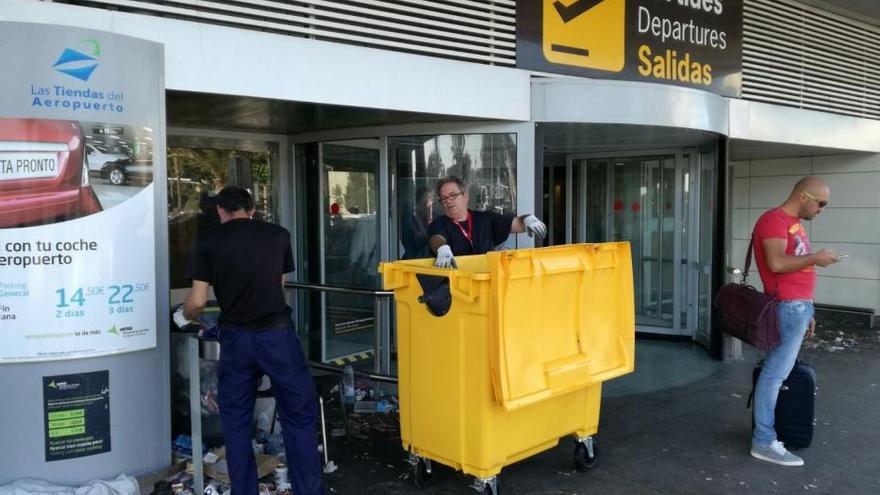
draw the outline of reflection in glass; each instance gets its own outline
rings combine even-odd
[[[632,255],[637,323],[662,326],[668,326],[673,322],[675,237],[687,233],[675,230],[675,158],[671,156],[624,158],[610,161],[605,159],[588,160],[586,164],[587,182],[586,199],[586,242],[630,241]],[[610,224],[605,220],[611,215]]]
[[[241,142],[230,140],[211,140],[211,148],[201,147],[200,139],[178,136],[169,136],[169,146],[167,150],[168,184],[169,247],[171,288],[184,288],[190,285],[187,275],[189,257],[194,243],[208,233],[220,222],[216,210],[216,193],[226,185],[240,185],[249,189],[254,197],[256,210],[254,218],[272,222],[277,218],[272,181],[278,158],[278,145],[273,142]]]
[[[587,180],[586,185],[586,211],[585,242],[606,242],[611,240],[606,231],[606,226],[609,216],[607,194],[608,196],[608,160],[589,160],[586,167]],[[615,214],[623,208],[622,202],[618,205],[616,201],[614,205]]]
[[[699,265],[697,302],[698,320],[697,328],[706,335],[711,334],[712,272],[713,243],[715,208],[715,190],[717,165],[714,152],[701,152],[699,161],[700,165],[700,186],[699,221],[700,225],[699,242]]]
[[[330,286],[369,289],[378,289],[380,280],[378,275],[379,253],[378,225],[379,195],[377,184],[379,162],[378,139],[304,144],[296,146],[297,184],[300,199],[298,220],[306,234],[298,244],[299,264],[308,268],[298,273],[298,280]],[[375,332],[375,299],[368,295],[311,291],[299,291],[298,327],[309,336],[307,346],[310,359],[329,361],[373,350]]]
[[[516,210],[516,135],[505,134],[477,134],[393,137],[389,139],[389,156],[396,171],[396,196],[398,216],[398,234],[397,258],[404,259],[431,257],[427,244],[427,224],[437,216],[442,214],[442,209],[433,192],[437,181],[441,178],[452,175],[462,178],[469,186],[469,209],[481,211],[492,211],[503,214],[513,214]]]
[[[572,197],[577,199],[578,209],[585,217],[577,228],[584,228],[584,235],[576,237],[587,242],[629,241],[631,248],[634,280],[636,323],[654,331],[678,325],[671,333],[711,334],[711,273],[713,249],[714,189],[717,165],[712,151],[687,151],[680,155],[660,154],[639,156],[572,159],[573,168],[586,174]]]

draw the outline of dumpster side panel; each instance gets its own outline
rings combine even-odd
[[[442,270],[410,262],[384,263],[382,270],[386,288],[394,288],[397,312],[401,432],[404,448],[483,479],[498,474],[502,467],[556,445],[561,437],[573,434],[584,437],[597,433],[601,398],[601,382],[633,370],[634,310],[631,262],[628,243],[606,243],[510,251],[462,258],[459,270]],[[448,313],[437,318],[418,300],[423,291],[416,277],[416,273],[449,277],[452,302]]]
[[[485,351],[490,333],[471,327],[463,336],[464,345],[462,351],[466,358],[463,364],[468,370],[464,373],[467,378],[463,383],[461,399],[464,409],[461,437],[461,450],[458,457],[451,463],[437,456],[438,452],[433,445],[424,451],[428,456],[475,476],[487,478],[498,474],[503,467],[557,445],[560,438],[576,433],[584,437],[597,432],[601,383],[511,411],[506,411],[495,398],[491,385],[489,354]]]
[[[466,291],[452,291],[452,303],[448,313],[441,317],[431,315],[423,304],[417,302],[422,293],[414,273],[407,273],[408,280],[404,287],[395,290],[398,312],[398,334],[401,431],[403,446],[419,454],[459,469],[463,458],[470,455],[467,443],[482,444],[479,428],[476,432],[467,432],[465,427],[467,419],[485,412],[483,405],[470,395],[475,390],[490,390],[487,359],[478,359],[479,354],[485,355],[485,331],[487,319],[488,280],[470,280]]]
[[[405,450],[409,450],[412,443],[412,401],[411,386],[412,380],[411,371],[413,367],[412,360],[410,329],[412,322],[411,314],[416,308],[412,308],[411,301],[402,297],[396,298],[397,332],[398,366],[399,394],[399,408],[401,439]]]

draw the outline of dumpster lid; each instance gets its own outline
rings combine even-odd
[[[635,317],[632,313],[632,277],[627,245],[621,243],[591,244],[572,245],[536,249],[488,253],[493,292],[489,344],[493,383],[496,399],[506,410],[512,410],[576,390],[632,370],[632,349]],[[617,251],[626,250],[627,257]]]

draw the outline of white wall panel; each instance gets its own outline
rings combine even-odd
[[[750,192],[750,179],[748,177],[742,178],[734,179],[731,201],[731,206],[734,208],[748,208],[750,204],[749,198]]]
[[[730,266],[736,268],[743,269],[746,251],[749,244],[749,240],[736,239],[732,243],[731,249],[729,254]],[[752,270],[755,270],[754,260],[753,262]]]
[[[778,206],[784,202],[789,195],[795,183],[804,174],[800,174],[792,176],[779,176],[757,177],[753,176],[750,180],[750,201],[749,206],[753,208],[764,208],[768,209],[772,207]],[[752,169],[754,172],[755,168],[753,165]]]
[[[748,177],[750,174],[750,161],[746,160],[740,161],[733,161],[729,162],[729,166],[733,168],[733,177],[737,178],[742,177]]]
[[[880,191],[880,154],[849,154],[841,155],[773,160],[757,160],[736,162],[737,177],[732,180],[731,200],[732,204],[729,250],[726,254],[729,266],[741,267],[750,232],[758,218],[767,210],[781,204],[787,197],[797,180],[806,175],[817,174],[831,187],[831,205],[811,220],[803,222],[809,234],[814,250],[825,248],[841,253],[849,253],[849,258],[825,268],[817,267],[818,283],[815,297],[816,303],[873,309],[875,313],[880,313]],[[760,288],[757,272],[753,270],[749,282]]]
[[[850,255],[841,261],[820,269],[820,273],[824,276],[835,277],[843,277],[876,280],[880,280],[880,247],[876,244],[861,243],[831,242],[821,242],[814,241],[811,246],[814,251],[825,248],[837,253],[846,253]]]
[[[880,154],[861,154],[857,155],[841,155],[813,157],[813,172],[818,174],[827,173],[863,172],[872,171],[880,171]],[[875,138],[880,142],[880,132]]]
[[[877,314],[878,301],[880,297],[880,285],[874,280],[827,277],[819,275],[817,279],[815,298],[816,303],[853,307],[874,309]]]
[[[766,176],[795,175],[801,176],[809,174],[811,169],[811,161],[810,157],[800,157],[796,158],[771,159],[761,160],[754,160],[750,161],[750,172],[752,177]]]
[[[732,235],[734,239],[749,239],[752,225],[749,217],[749,209],[737,208],[732,210],[731,227]]]
[[[880,172],[865,172],[863,173],[834,173],[818,174],[826,183],[830,187],[831,193],[829,210],[833,208],[848,207],[867,207],[880,208],[880,192],[877,187],[880,183]]]
[[[824,242],[832,242],[836,241],[875,244],[876,249],[880,250],[880,209],[872,208],[838,208],[830,207],[812,220],[813,226],[810,232],[812,240]]]

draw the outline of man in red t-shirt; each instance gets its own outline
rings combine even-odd
[[[782,443],[778,441],[774,427],[775,409],[780,387],[793,368],[805,334],[811,335],[815,327],[813,297],[816,281],[815,266],[825,267],[840,260],[828,249],[811,252],[809,239],[801,220],[811,220],[827,206],[830,195],[829,187],[819,178],[811,176],[803,178],[797,182],[788,198],[781,206],[765,212],[757,221],[752,234],[756,261],[765,292],[775,295],[778,300],[778,317],[781,341],[768,352],[755,388],[754,411],[755,426],[750,453],[753,457],[780,465],[793,466],[803,465],[803,459],[787,451]]]

